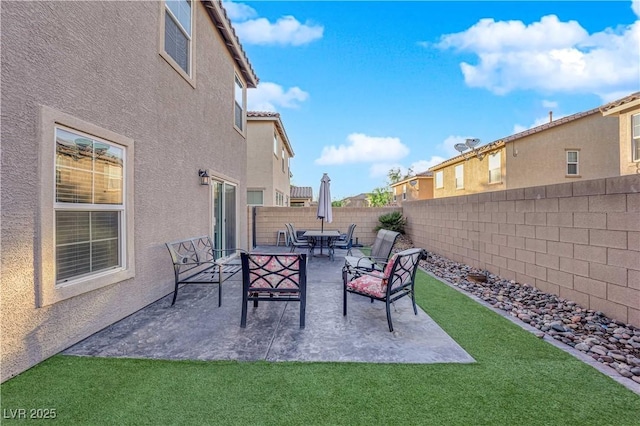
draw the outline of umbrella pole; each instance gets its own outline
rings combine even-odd
[[[323,238],[321,235],[320,240],[320,249],[321,247],[320,255],[322,255],[323,243]],[[323,233],[323,229],[324,219],[323,217],[321,220],[321,233]]]

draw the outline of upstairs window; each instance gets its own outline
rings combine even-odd
[[[234,101],[234,124],[240,131],[244,131],[244,117],[245,105],[244,88],[243,84],[237,76],[235,76]]]
[[[192,30],[192,19],[191,2],[188,0],[167,0],[165,3],[165,20],[164,47],[165,51],[184,71],[187,75],[191,75],[191,52]]]
[[[406,184],[403,184],[403,188],[402,199],[405,200],[406,200],[407,196],[406,195],[407,189]]]
[[[437,171],[435,174],[435,186],[437,189],[442,188],[444,187],[443,178],[443,171]]]
[[[284,148],[282,148],[281,155],[282,171],[285,172],[285,153]]]
[[[273,152],[276,157],[278,156],[278,147],[277,134],[274,133],[273,144]]]
[[[456,189],[463,189],[464,187],[464,166],[465,165],[462,164],[455,166],[455,181]]]
[[[497,183],[501,182],[501,154],[498,150],[498,152],[489,155],[488,165],[489,171],[489,183]]]
[[[640,114],[636,114],[632,116],[632,161],[636,162],[640,161]]]
[[[567,163],[566,174],[570,176],[575,176],[579,175],[579,160],[578,151],[566,151],[566,157]]]

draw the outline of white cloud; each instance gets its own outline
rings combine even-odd
[[[229,1],[223,1],[222,4],[227,13],[230,20],[235,21],[243,21],[257,16],[257,12],[252,8],[246,4],[233,2]]]
[[[234,23],[234,27],[241,41],[246,44],[265,45],[275,44],[278,45],[292,45],[297,46],[309,43],[323,37],[324,26],[316,25],[308,21],[303,24],[292,16],[283,16],[274,23],[269,22],[266,18],[251,19],[243,22],[238,22]]]
[[[557,108],[558,106],[558,102],[554,101],[544,100],[542,102],[542,106],[545,108]]]
[[[277,107],[290,108],[295,108],[299,107],[299,103],[303,102],[308,99],[309,94],[298,87],[292,87],[285,91],[282,86],[271,82],[260,82],[258,88],[247,90],[247,109],[251,111],[260,111],[277,112]]]
[[[638,79],[640,72],[640,20],[633,24],[590,34],[576,21],[561,22],[555,15],[548,15],[526,26],[522,21],[498,21],[484,18],[464,32],[444,35],[435,46],[444,49],[450,48],[477,55],[479,62],[475,65],[464,62],[460,64],[467,86],[485,88],[497,94],[505,94],[515,90],[541,90],[554,93],[596,93],[604,100],[612,97],[614,93],[629,93],[637,89]],[[640,6],[634,3],[634,10],[640,10]]]
[[[631,4],[631,6],[632,10],[637,17],[640,18],[640,0],[633,0]]]
[[[323,147],[320,158],[316,159],[315,163],[321,165],[327,165],[344,164],[362,162],[370,162],[375,163],[389,161],[393,161],[405,157],[409,152],[409,148],[401,142],[399,138],[389,137],[376,137],[370,136],[360,133],[353,133],[347,136],[347,143],[339,146],[332,145]]]

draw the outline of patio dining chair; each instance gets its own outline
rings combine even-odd
[[[426,251],[421,248],[412,248],[394,254],[387,264],[383,272],[374,271],[363,273],[349,280],[343,274],[343,315],[347,316],[347,297],[348,293],[364,296],[370,298],[372,303],[376,300],[385,302],[387,319],[389,331],[394,332],[391,317],[391,304],[401,298],[407,296],[411,296],[414,314],[417,315],[414,289],[416,273],[420,260],[426,258]]]
[[[369,256],[351,256],[347,255],[345,258],[345,263],[343,267],[343,280],[347,280],[346,275],[350,275],[354,277],[360,276],[362,272],[370,272],[375,271],[382,272],[387,264],[390,255],[396,240],[400,235],[398,232],[384,229],[380,229],[372,246],[371,251]]]
[[[337,249],[335,248],[347,250],[347,254],[349,257],[352,253],[352,241],[353,235],[356,225],[357,224],[351,224],[348,229],[347,233],[339,239],[332,241],[331,249]]]
[[[289,237],[290,245],[290,252],[293,253],[296,248],[304,248],[308,250],[312,249],[312,244],[310,240],[306,239],[302,239],[297,236],[295,229],[291,223],[286,223],[285,226],[287,228],[287,232]]]
[[[241,253],[243,290],[242,299],[241,328],[245,328],[249,300],[253,302],[253,306],[257,309],[259,301],[291,301],[300,302],[300,328],[305,328],[306,290],[306,254],[281,254]]]

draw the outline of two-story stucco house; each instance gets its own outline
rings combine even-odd
[[[401,206],[404,201],[411,201],[429,199],[433,199],[433,173],[430,171],[425,171],[406,178],[392,184],[390,186],[393,196],[393,203],[399,206]]]
[[[589,110],[564,117],[533,128],[467,151],[429,169],[434,175],[434,198],[471,194],[475,193],[553,184],[619,176],[623,162],[621,156],[621,132],[618,119],[612,114],[602,114],[599,108]],[[627,158],[632,154],[629,147]],[[625,139],[625,147],[630,142]]]
[[[600,109],[604,116],[618,117],[619,121],[619,137],[620,175],[640,174],[640,92],[636,92],[626,97],[602,106]]]
[[[247,201],[249,205],[276,206],[289,206],[290,200],[290,159],[295,156],[287,135],[279,113],[271,112],[262,112],[248,111],[247,116]]]
[[[1,254],[2,284],[0,288],[2,336],[0,365],[3,381],[170,293],[173,288],[173,269],[165,242],[210,234],[219,248],[235,248],[246,240],[246,131],[246,89],[257,86],[258,80],[219,1],[184,1],[1,2],[2,48],[2,123]]]

